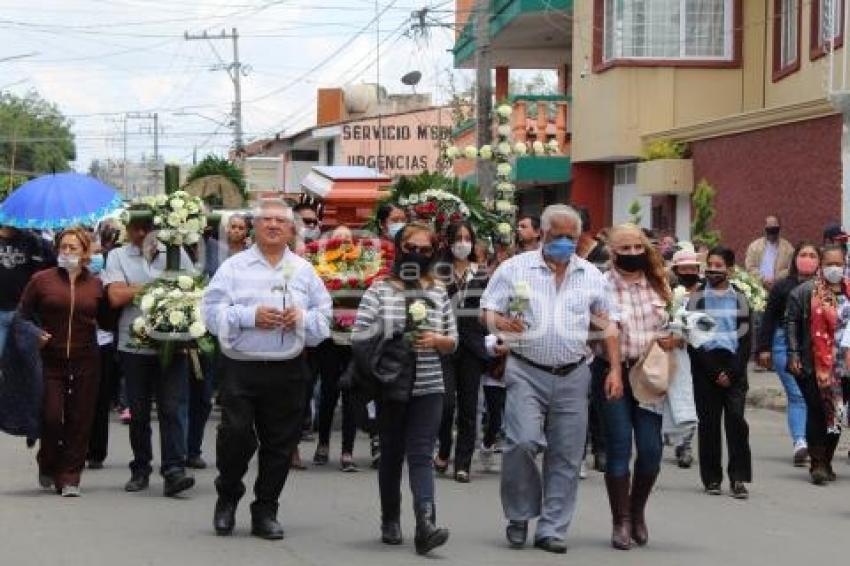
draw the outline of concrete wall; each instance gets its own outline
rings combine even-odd
[[[837,115],[737,135],[694,142],[692,146],[696,181],[706,177],[716,190],[717,214],[715,228],[721,231],[724,243],[732,247],[742,263],[747,244],[760,235],[765,215],[775,213],[783,219],[783,236],[795,243],[802,239],[820,241],[824,225],[841,220],[841,158],[840,153],[841,117]]]

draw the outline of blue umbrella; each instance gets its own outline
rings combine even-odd
[[[122,199],[111,187],[92,177],[76,173],[61,173],[42,176],[26,183],[13,192],[7,199],[0,204],[0,224],[25,229],[59,229],[76,225],[93,225],[105,216],[122,206]]]

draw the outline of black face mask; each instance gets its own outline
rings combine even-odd
[[[777,226],[775,227],[766,227],[765,229],[765,233],[767,236],[774,237],[778,236],[780,233],[781,228]]]
[[[643,252],[644,253],[633,255],[616,255],[615,260],[615,266],[622,271],[629,273],[644,271],[649,267],[649,259],[647,253]]]
[[[676,250],[675,249],[671,249],[666,251],[662,254],[663,259],[667,261],[671,261],[676,252]]]
[[[707,270],[705,273],[706,280],[714,287],[723,283],[727,279],[728,275],[726,271],[721,271]]]
[[[432,261],[432,256],[414,252],[412,253],[402,253],[398,256],[393,268],[394,274],[404,281],[414,281],[429,273],[430,268]]]
[[[696,285],[700,282],[700,274],[679,274],[678,277],[678,282],[686,288],[690,288]]]

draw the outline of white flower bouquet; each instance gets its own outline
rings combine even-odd
[[[745,296],[751,309],[755,312],[763,312],[766,307],[768,295],[767,291],[760,282],[746,271],[740,268],[736,267],[730,281],[731,286]]]
[[[203,201],[199,198],[195,197],[184,191],[176,191],[167,195],[148,196],[139,198],[133,201],[132,205],[142,205],[151,209],[154,227],[158,240],[166,245],[178,246],[195,244],[200,240],[204,229],[207,223]]]
[[[197,345],[197,349],[204,354],[212,354],[215,349],[215,340],[208,332],[203,322],[200,306],[204,291],[204,278],[195,278],[185,275],[181,275],[173,279],[159,279],[145,286],[134,300],[134,304],[143,312],[132,322],[130,347],[155,349],[159,351],[163,365],[168,365],[178,343],[187,343]]]

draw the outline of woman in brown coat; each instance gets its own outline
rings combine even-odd
[[[91,237],[82,228],[71,228],[62,232],[59,238],[58,267],[43,271],[34,276],[24,291],[19,308],[23,317],[35,321],[43,330],[41,341],[44,382],[42,429],[38,459],[40,484],[45,488],[53,487],[65,497],[78,497],[80,477],[85,463],[89,438],[98,391],[99,363],[96,330],[97,320],[105,311],[105,293],[100,280],[89,272],[87,267],[91,253]]]

